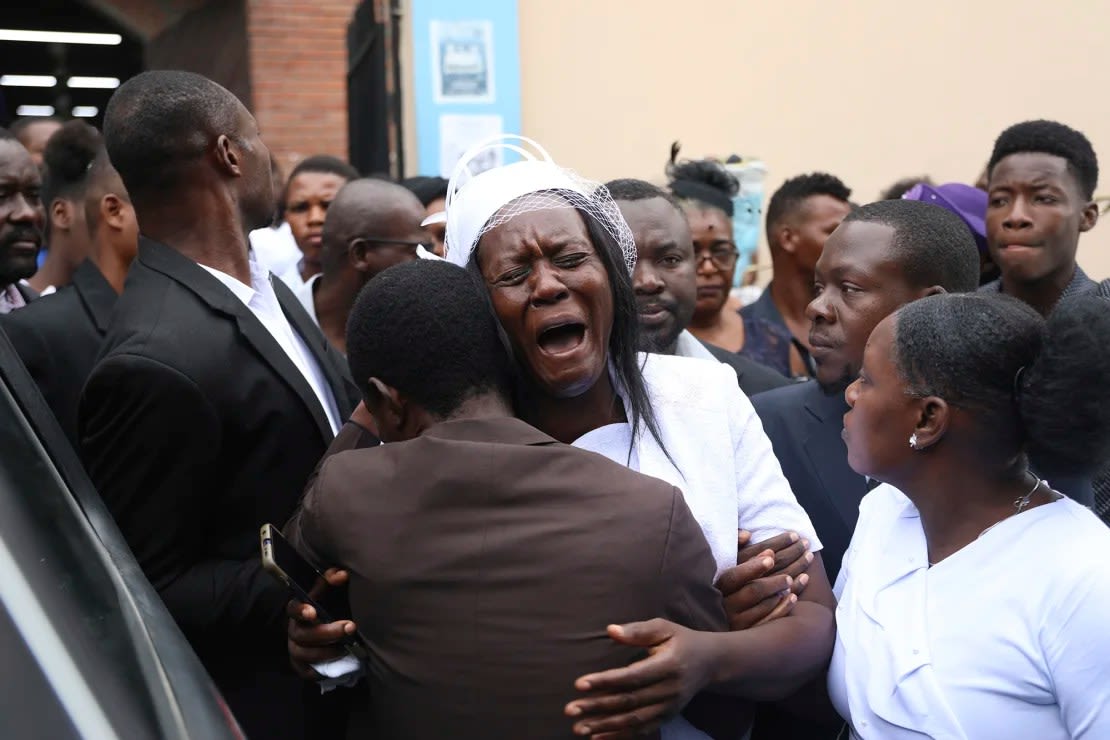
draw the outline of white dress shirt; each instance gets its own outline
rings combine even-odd
[[[687,330],[683,330],[676,341],[675,356],[706,360],[720,364],[720,361],[691,333]]]
[[[319,326],[319,322],[315,308],[314,297],[314,286],[321,276],[321,273],[313,276],[299,286],[293,289],[293,291],[299,301],[314,322]]]
[[[12,311],[25,306],[26,302],[17,288],[13,284],[0,289],[0,314],[6,314]]]
[[[701,527],[717,565],[717,575],[737,562],[737,529],[751,530],[754,543],[790,530],[809,540],[812,552],[822,547],[808,516],[796,500],[749,399],[738,389],[734,370],[713,358],[713,362],[685,357],[641,353],[644,380],[669,458],[645,427],[634,442],[629,423],[612,424],[591,431],[574,442],[574,446],[606,456],[613,461],[665,481],[683,491],[685,501]],[[663,740],[700,740],[708,737],[680,716],[662,726]]]
[[[1110,739],[1110,530],[1084,507],[1066,498],[1006,518],[962,549],[929,568],[925,536],[916,507],[900,492],[884,483],[863,498],[857,525],[834,590],[838,598],[836,643],[829,675],[829,697],[862,740],[978,740],[986,738],[1028,738],[1032,740]]]
[[[334,433],[338,433],[340,426],[340,416],[332,390],[316,360],[302,338],[291,326],[281,307],[273,288],[269,271],[256,260],[252,250],[250,263],[251,285],[246,285],[230,275],[205,265],[200,265],[228,288],[259,320],[302,374],[321,403]]]
[[[302,278],[300,270],[303,261],[300,259],[281,273],[274,274],[293,291],[297,291],[306,281]]]
[[[249,235],[250,244],[260,263],[276,275],[282,275],[295,266],[303,256],[292,234],[288,222],[283,221],[278,227],[266,227],[254,230]]]

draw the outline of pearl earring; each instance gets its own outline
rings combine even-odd
[[[918,448],[918,440],[916,432],[910,435],[909,441],[909,445],[912,449],[917,450]]]

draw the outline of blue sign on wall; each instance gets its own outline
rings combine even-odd
[[[453,0],[413,0],[411,31],[413,36],[416,125],[419,174],[440,174],[448,178],[456,161],[469,148],[483,139],[502,133],[520,133],[520,84],[517,0],[486,0],[464,3]],[[499,165],[502,152],[489,152],[486,167]]]

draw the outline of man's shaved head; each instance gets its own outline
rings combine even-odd
[[[350,181],[340,189],[329,207],[323,230],[323,247],[322,260],[325,273],[332,272],[346,262],[351,243],[359,239],[370,240],[367,244],[368,252],[385,252],[390,246],[389,240],[411,241],[415,240],[424,241],[430,248],[431,240],[419,225],[425,216],[424,206],[414,194],[403,186],[385,180],[368,178]]]
[[[231,92],[201,75],[179,71],[149,71],[133,77],[115,91],[106,109],[104,123],[104,141],[111,160],[132,197],[139,199],[156,198],[159,192],[168,195],[179,183],[183,169],[200,158],[219,134],[234,136],[239,133],[241,104]]]
[[[106,108],[103,139],[112,164],[117,170],[134,205],[144,232],[153,238],[182,229],[174,220],[187,224],[186,228],[202,228],[198,225],[232,215],[243,234],[271,223],[275,208],[270,155],[253,116],[231,92],[201,75],[178,71],[148,71],[129,80],[117,89]],[[188,192],[205,193],[194,214],[181,210]]]

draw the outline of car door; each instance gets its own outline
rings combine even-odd
[[[80,464],[79,460],[5,335],[0,330],[0,654],[5,670],[0,673],[0,737],[99,738],[242,738],[242,734],[207,673],[139,567]]]

